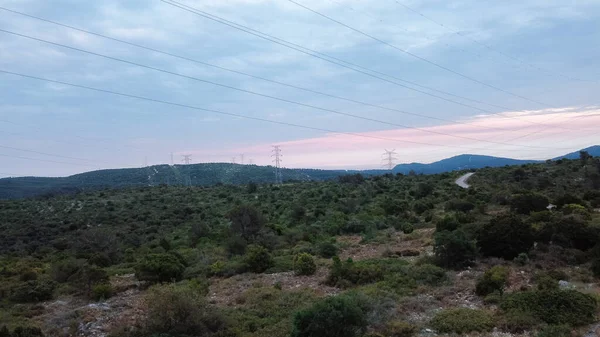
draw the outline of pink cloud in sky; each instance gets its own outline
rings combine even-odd
[[[378,168],[381,156],[385,149],[394,149],[398,153],[399,163],[412,162],[416,161],[425,163],[464,153],[489,155],[528,159],[545,159],[600,143],[598,136],[600,128],[600,107],[569,107],[567,108],[519,112],[510,112],[494,115],[480,115],[461,123],[442,125],[418,129],[395,129],[351,134],[329,134],[319,137],[277,143],[283,150],[284,167],[338,168]],[[266,165],[271,163],[269,152],[271,144],[256,144],[249,146],[230,150],[232,156],[244,153],[246,158],[253,158],[255,164]],[[205,151],[191,151],[199,161],[215,161]],[[489,142],[509,143],[514,145],[493,144]]]

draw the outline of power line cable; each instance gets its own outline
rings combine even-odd
[[[98,167],[90,165],[84,164],[57,161],[45,159],[34,158],[18,156],[12,155],[0,154],[0,156],[4,157],[15,158],[20,159],[37,161],[54,163],[71,165],[87,167],[92,167],[96,168]]]
[[[415,127],[408,126],[353,114],[331,109],[320,107],[313,105],[265,94],[220,83],[182,74],[159,68],[98,53],[38,38],[2,29],[0,31],[2,32],[48,44],[65,48],[116,61],[180,77],[225,88],[250,94],[283,102],[313,109],[323,111],[354,118],[401,128],[412,129],[427,133],[436,134],[450,137],[501,145],[506,145],[520,147],[543,148],[549,148],[547,147],[532,146],[517,144],[511,144],[498,142],[494,142],[465,136],[456,135]]]
[[[409,6],[396,0],[392,0],[397,4],[429,21],[434,23],[455,34],[471,41],[489,50],[499,54],[509,59],[529,67],[548,74],[554,75],[571,80],[575,81],[586,82],[600,82],[597,80],[586,80],[577,78],[557,72],[553,72],[547,69],[545,69],[527,62],[523,60],[508,54],[488,44],[484,43],[448,26],[430,17],[425,15]]]
[[[286,0],[313,13],[329,20],[345,27],[351,30],[376,41],[424,62],[473,82],[506,94],[540,105],[547,107],[549,107],[549,105],[534,99],[529,98],[495,86],[469,76],[423,57],[401,48],[397,46],[351,26],[324,14],[311,8],[292,0]]]
[[[0,144],[0,148],[13,150],[17,151],[33,153],[38,154],[55,157],[66,159],[76,160],[94,163],[101,163],[99,162],[83,158],[67,156],[52,154],[44,152],[34,150],[26,149],[19,148],[1,145]]]
[[[264,122],[324,132],[344,135],[348,135],[372,139],[384,140],[388,141],[440,147],[459,148],[473,150],[478,150],[482,148],[465,147],[457,145],[437,144],[398,139],[374,136],[357,133],[340,131],[317,127],[313,127],[304,125],[267,119],[211,109],[208,109],[195,106],[147,97],[103,89],[56,80],[49,79],[0,69],[0,73],[8,74],[25,78],[79,88],[118,96],[125,97],[172,106],[180,107],[195,110],[209,112],[233,117]],[[511,145],[519,147],[519,145]]]
[[[474,106],[407,86],[384,77],[391,78],[436,92],[442,93],[446,95],[459,98],[468,101],[483,104],[510,111],[523,111],[496,104],[488,103],[453,94],[436,89],[424,86],[387,74],[355,64],[314,50],[279,38],[240,24],[231,21],[206,12],[180,3],[173,0],[160,0],[165,3],[230,27],[260,38],[297,51],[322,60],[354,71],[398,86],[452,103],[509,119],[518,119],[518,117],[507,116]],[[539,123],[529,122],[532,124],[541,124]],[[380,76],[373,74],[379,74]]]
[[[346,101],[362,105],[400,113],[434,120],[454,123],[459,124],[472,125],[474,124],[459,121],[446,119],[402,110],[383,106],[354,99],[331,94],[278,81],[236,70],[205,62],[157,49],[119,39],[105,35],[50,20],[5,8],[0,6],[0,10],[2,10],[27,17],[56,25],[95,36],[110,40],[139,48],[161,54],[214,68],[260,80],[275,84],[292,88],[328,97]],[[483,128],[496,129],[497,128],[479,126]]]

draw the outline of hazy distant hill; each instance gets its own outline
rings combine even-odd
[[[105,188],[117,188],[131,186],[156,186],[161,184],[176,185],[208,186],[219,183],[228,184],[245,184],[249,182],[265,183],[274,182],[274,168],[270,166],[244,165],[221,163],[207,163],[188,165],[161,165],[142,168],[120,169],[93,171],[62,178],[25,177],[0,179],[0,199],[11,199],[37,196],[47,194],[76,192],[85,190]],[[407,174],[413,171],[418,174],[433,174],[458,170],[517,165],[539,162],[534,160],[520,160],[488,156],[464,154],[428,164],[415,163],[398,165],[393,169],[393,173]],[[295,169],[283,169],[283,177],[285,181],[305,181],[314,180],[319,181],[333,179],[343,175],[358,173],[366,175],[378,175],[390,172],[383,170],[349,171],[343,170]],[[600,156],[600,146],[593,146],[583,150],[594,156]],[[569,158],[574,159],[579,158],[579,150],[553,159]]]

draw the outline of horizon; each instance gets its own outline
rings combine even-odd
[[[180,0],[183,4],[232,21],[287,41],[287,47],[215,22],[163,1],[106,1],[94,3],[1,0],[0,89],[4,94],[0,109],[0,178],[9,176],[62,177],[89,171],[162,165],[181,162],[182,155],[191,153],[193,164],[210,162],[272,165],[271,145],[281,145],[284,167],[347,170],[381,169],[381,155],[385,149],[395,149],[399,159],[394,163],[430,163],[465,153],[514,159],[537,160],[552,158],[600,143],[597,130],[600,125],[600,104],[598,98],[600,55],[598,22],[600,2],[582,1],[572,5],[557,1],[528,0],[511,4],[450,1],[434,4],[421,0],[367,3],[353,0],[302,1],[246,0]]]

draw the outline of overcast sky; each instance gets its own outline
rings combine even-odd
[[[0,177],[19,175],[60,176],[102,168],[117,168],[170,163],[172,153],[179,164],[182,154],[192,154],[193,163],[242,161],[265,165],[271,163],[270,145],[282,145],[285,167],[346,168],[378,168],[385,149],[397,151],[399,162],[430,162],[461,153],[484,154],[517,158],[544,159],[600,143],[600,1],[511,0],[503,1],[449,0],[293,0],[341,23],[336,23],[287,0],[183,0],[179,2],[294,44],[293,48],[333,59],[329,62],[202,17],[160,1],[0,0],[1,7],[54,21],[183,57],[168,56],[0,10],[0,29],[143,65],[138,66],[0,31],[0,70],[18,73],[178,104],[172,105],[104,93],[0,73]],[[249,74],[255,78],[208,66],[203,63]]]

